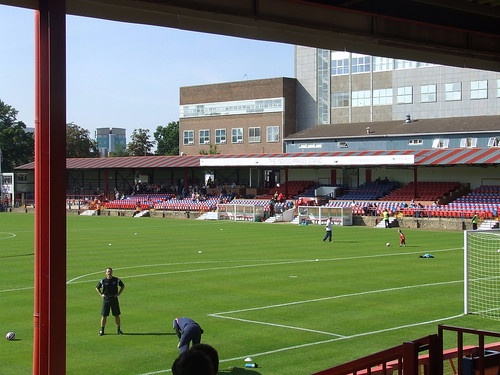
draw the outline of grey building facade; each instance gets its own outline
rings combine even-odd
[[[298,82],[297,97],[297,131],[324,124],[332,124],[404,120],[408,114],[412,119],[423,119],[480,116],[500,115],[500,73],[471,69],[466,69],[412,61],[326,50],[308,47],[296,46],[296,78]]]

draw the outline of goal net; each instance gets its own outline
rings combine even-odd
[[[489,318],[500,320],[500,230],[469,230],[464,232],[464,312],[467,314],[477,314]]]

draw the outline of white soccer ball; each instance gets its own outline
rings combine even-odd
[[[392,245],[390,243],[386,243],[386,246],[389,247]]]
[[[13,332],[8,332],[6,335],[6,339],[10,341],[15,339],[15,333]]]

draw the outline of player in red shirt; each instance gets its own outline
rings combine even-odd
[[[406,248],[406,243],[405,236],[401,230],[398,230],[399,235],[400,239],[400,245],[399,245],[400,247],[405,246]]]

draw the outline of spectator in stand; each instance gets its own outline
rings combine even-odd
[[[142,208],[141,203],[139,202],[137,202],[133,216],[134,217],[140,213]]]
[[[285,198],[284,194],[280,192],[278,196],[278,202],[283,203],[285,202]]]
[[[416,216],[417,214],[419,215],[415,217],[421,217],[423,213],[424,209],[424,206],[419,202],[417,205]]]
[[[279,194],[277,190],[274,194],[273,198],[274,202],[277,202],[278,200]]]

